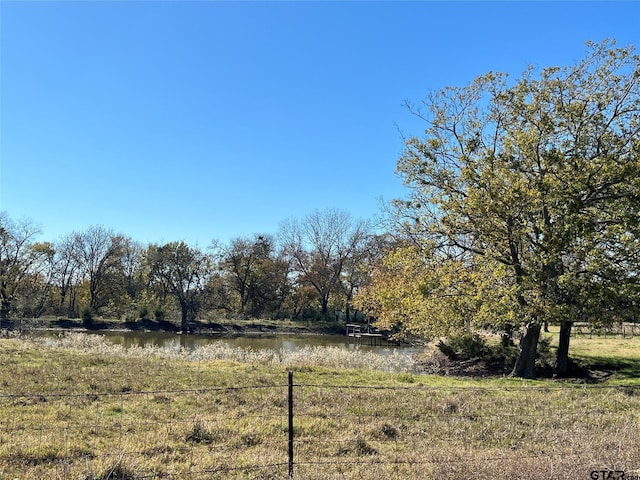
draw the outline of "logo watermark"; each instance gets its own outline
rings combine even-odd
[[[594,480],[640,480],[640,474],[628,474],[622,470],[616,470],[603,469],[599,470],[593,470],[590,474],[590,478]]]

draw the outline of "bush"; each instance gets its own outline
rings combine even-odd
[[[355,442],[355,446],[353,450],[359,455],[366,456],[377,455],[378,451],[367,443],[364,439],[358,438]]]
[[[502,342],[494,346],[490,346],[488,355],[485,359],[489,365],[496,366],[503,366],[506,368],[511,368],[515,363],[518,353],[518,348],[513,344],[506,344]]]
[[[107,467],[103,473],[98,476],[90,475],[86,476],[84,480],[136,480],[136,475],[132,470],[125,466],[121,459],[120,459],[112,466]]]
[[[138,318],[141,320],[148,320],[149,316],[149,310],[147,306],[145,305],[141,306],[140,306],[138,310]]]
[[[166,314],[164,310],[161,308],[159,307],[154,310],[154,316],[156,321],[159,322],[163,321],[165,318]]]
[[[95,324],[94,317],[92,309],[90,307],[86,306],[81,311],[81,317],[83,325],[87,328],[92,328]]]
[[[450,360],[468,360],[484,358],[491,352],[484,337],[478,334],[464,333],[448,337],[445,341],[441,341],[437,344],[437,348]]]
[[[540,370],[544,373],[551,373],[556,360],[555,356],[555,352],[551,350],[551,343],[552,337],[540,337],[538,344],[536,359],[536,368]]]
[[[456,371],[461,367],[469,373],[478,373],[478,371],[488,373],[507,373],[512,367],[515,362],[519,349],[514,345],[508,345],[501,342],[496,344],[489,344],[485,338],[478,334],[465,333],[460,335],[452,336],[438,343],[435,347],[447,358],[438,360],[436,356],[432,355],[429,364],[430,369]],[[477,366],[471,367],[469,363]]]

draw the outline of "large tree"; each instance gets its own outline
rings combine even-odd
[[[243,315],[257,317],[268,312],[277,312],[281,306],[288,291],[288,284],[289,262],[282,256],[278,254],[273,236],[263,234],[252,237],[239,237],[232,239],[229,245],[222,250],[221,266],[227,274],[231,287],[236,293],[239,300],[239,312]]]
[[[506,268],[489,270],[500,284],[513,285],[509,310],[524,330],[513,375],[527,377],[535,376],[535,356],[542,323],[555,322],[561,325],[557,364],[558,373],[566,373],[571,323],[577,319],[592,319],[596,311],[600,321],[610,321],[629,312],[638,298],[638,256],[640,205],[640,61],[633,48],[616,48],[614,41],[597,44],[589,43],[584,59],[569,67],[529,68],[514,82],[506,75],[493,72],[479,77],[466,87],[449,87],[431,94],[420,106],[408,105],[411,111],[425,122],[424,136],[407,138],[405,151],[398,162],[398,171],[411,191],[407,200],[397,202],[404,232],[428,242],[451,261],[464,256],[489,264],[498,263]]]
[[[72,248],[75,260],[80,266],[80,270],[88,283],[89,295],[89,306],[93,312],[106,306],[112,296],[113,290],[116,286],[113,281],[114,274],[120,272],[122,267],[123,247],[124,236],[115,234],[112,230],[99,225],[90,227],[84,231],[72,234],[73,241]]]
[[[469,254],[458,257],[445,256],[436,251],[428,251],[411,242],[404,242],[391,246],[386,253],[371,269],[371,281],[355,294],[354,305],[376,319],[376,325],[386,330],[398,330],[403,333],[428,338],[439,337],[489,325],[502,331],[513,321],[508,303],[513,300],[513,285],[502,283],[504,267],[497,263],[489,264],[479,261]]]
[[[143,295],[145,283],[143,264],[143,253],[144,249],[141,244],[128,237],[122,237],[120,242],[121,246],[120,276],[119,280],[122,285],[122,290],[124,298],[123,302],[131,305],[137,303]]]
[[[40,228],[30,220],[26,219],[17,222],[12,220],[6,212],[0,212],[0,321],[7,320],[11,311],[19,289],[23,284],[29,273],[31,267],[42,252],[38,248],[34,248],[34,239],[40,232]]]
[[[346,322],[352,321],[352,307],[356,308],[355,315],[361,308],[354,300],[358,292],[367,288],[372,281],[372,274],[395,242],[389,234],[368,235],[364,242],[359,242],[353,253],[344,264],[341,285],[345,301],[345,305],[344,309]]]
[[[77,315],[77,307],[76,303],[78,290],[82,275],[78,256],[75,252],[75,234],[70,234],[62,237],[54,243],[53,247],[55,252],[54,263],[54,269],[52,281],[56,291],[58,300],[54,313],[68,315],[73,317]]]
[[[37,318],[45,314],[51,307],[54,290],[53,280],[56,268],[55,261],[55,251],[53,245],[49,242],[39,242],[32,244],[29,248],[29,256],[31,260],[29,268],[23,282],[18,290],[18,312],[23,317]]]
[[[282,224],[280,234],[285,250],[292,260],[293,268],[297,273],[299,282],[303,285],[309,285],[316,291],[322,315],[327,317],[330,295],[342,290],[341,279],[346,262],[354,256],[358,248],[367,238],[367,227],[365,222],[352,220],[351,216],[344,211],[335,209],[316,210],[302,219],[290,219]]]
[[[185,331],[189,329],[189,322],[197,313],[201,304],[203,292],[211,269],[210,258],[198,249],[190,246],[183,242],[172,242],[161,246],[150,244],[145,254],[145,259],[151,284],[161,290],[163,295],[172,296],[179,304],[181,315],[181,328]]]

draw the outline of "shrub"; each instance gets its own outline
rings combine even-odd
[[[536,368],[540,370],[544,373],[551,373],[556,360],[554,352],[551,349],[551,343],[552,337],[540,337],[538,344],[536,359]]]
[[[148,320],[149,316],[149,310],[147,306],[143,305],[139,307],[138,312],[138,318],[141,320]]]
[[[467,360],[485,358],[489,353],[489,348],[485,339],[479,334],[465,333],[448,337],[445,341],[441,341],[437,344],[437,348],[448,358],[452,360]]]
[[[516,360],[518,353],[518,348],[512,344],[506,344],[502,342],[494,346],[490,346],[488,354],[485,359],[489,365],[496,366],[502,366],[506,368],[509,368],[513,366]]]
[[[388,439],[395,439],[399,436],[399,432],[398,429],[393,426],[389,424],[385,423],[381,428],[381,432],[384,437]]]
[[[489,344],[484,336],[477,334],[464,333],[466,334],[449,337],[444,341],[440,341],[436,346],[443,358],[438,359],[437,355],[432,354],[428,363],[431,371],[455,371],[461,366],[466,364],[468,369],[471,364],[476,365],[476,375],[480,366],[482,371],[497,373],[506,373],[512,368],[518,353],[518,347],[500,342],[496,344]]]
[[[164,310],[160,307],[159,307],[154,310],[154,316],[156,321],[159,322],[163,321],[165,318],[166,314]]]
[[[83,325],[87,328],[92,328],[95,324],[93,312],[90,307],[86,306],[81,311],[81,317]]]
[[[362,438],[358,438],[355,442],[354,451],[359,455],[364,456],[377,455],[378,453],[376,449],[371,446]]]

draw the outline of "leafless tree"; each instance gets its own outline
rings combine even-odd
[[[7,320],[18,290],[28,273],[29,269],[35,260],[35,253],[32,248],[34,238],[40,233],[40,228],[33,221],[26,219],[15,222],[5,212],[0,212],[0,321]]]
[[[310,285],[316,290],[323,317],[327,315],[330,296],[341,289],[340,281],[346,263],[353,256],[359,247],[366,239],[368,230],[367,225],[364,221],[354,221],[347,212],[336,209],[316,210],[301,220],[291,218],[282,223],[280,230],[280,237],[285,250],[290,257],[300,283]]]

